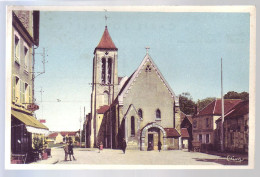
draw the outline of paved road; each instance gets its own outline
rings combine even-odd
[[[57,164],[81,164],[104,165],[108,164],[121,165],[232,165],[236,164],[238,165],[242,165],[245,163],[231,163],[226,160],[226,158],[218,156],[195,152],[189,152],[181,150],[165,151],[157,152],[159,151],[146,151],[128,150],[125,155],[121,150],[117,150],[105,149],[99,153],[97,149],[86,149],[82,148],[80,149],[74,148],[74,154],[77,161],[64,161],[64,153],[63,149],[59,148],[52,148],[52,157],[45,161],[44,160],[37,162],[43,164],[51,162]]]

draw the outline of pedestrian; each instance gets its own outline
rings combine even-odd
[[[160,153],[161,147],[162,145],[160,141],[158,143],[158,149]]]
[[[66,143],[63,148],[64,148],[65,156],[64,162],[65,161],[67,161],[68,153],[69,153],[68,150],[69,152],[68,147],[68,142],[66,142]]]
[[[125,151],[127,146],[125,138],[123,138],[122,147],[123,152],[125,155]]]
[[[99,152],[100,153],[103,149],[103,145],[102,141],[101,141],[98,146]]]
[[[69,154],[68,152],[69,156],[71,162],[71,155],[73,158],[73,160],[76,160],[74,156],[73,149],[73,145],[71,141],[70,142],[68,148]]]

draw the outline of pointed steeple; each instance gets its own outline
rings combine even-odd
[[[111,38],[107,28],[107,26],[105,26],[105,30],[101,39],[98,45],[95,49],[96,52],[96,49],[105,49],[114,50],[118,50],[115,45]]]

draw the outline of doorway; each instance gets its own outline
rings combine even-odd
[[[152,138],[154,138],[153,135],[154,134],[148,134],[148,149],[147,150],[149,151],[154,150],[154,139]]]

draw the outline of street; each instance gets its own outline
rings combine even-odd
[[[49,163],[51,159],[54,164],[83,164],[102,165],[106,165],[110,164],[115,165],[247,165],[247,161],[239,162],[233,162],[227,161],[227,158],[219,156],[196,152],[189,152],[185,150],[160,151],[145,151],[131,150],[127,150],[125,154],[120,150],[108,149],[102,150],[99,154],[98,149],[90,148],[84,149],[86,148],[74,148],[74,155],[77,161],[64,161],[64,150],[61,148],[52,148],[51,152],[52,156],[47,160],[42,160],[35,163],[36,164],[44,164]]]

